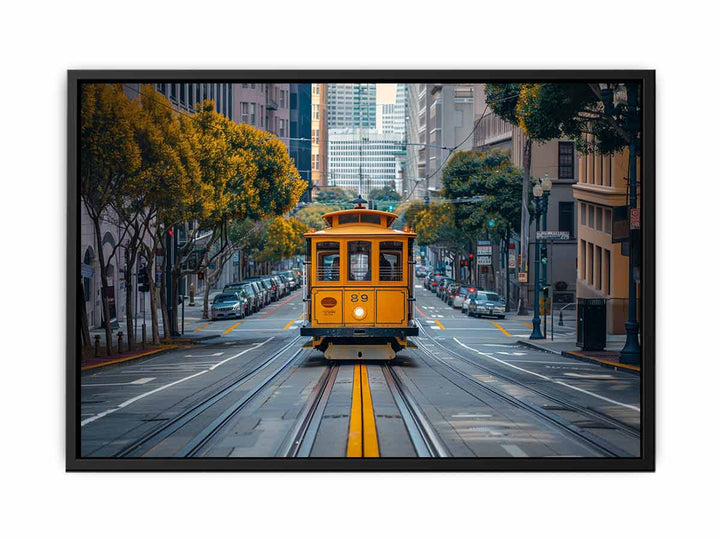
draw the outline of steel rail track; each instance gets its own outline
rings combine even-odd
[[[622,432],[627,435],[639,439],[641,435],[640,430],[600,412],[538,389],[515,378],[499,371],[481,364],[471,359],[466,358],[439,342],[432,336],[428,334],[425,335],[434,342],[434,344],[448,353],[479,369],[483,370],[497,378],[519,386],[534,393],[560,404],[561,408],[573,411],[605,424],[612,428]]]
[[[340,365],[336,362],[332,362],[323,373],[322,377],[315,386],[312,393],[300,415],[300,419],[295,425],[281,446],[276,455],[280,457],[309,457],[320,426],[321,421],[338,374]]]
[[[389,362],[382,366],[382,370],[391,393],[408,431],[412,443],[418,457],[422,458],[435,457],[449,457],[450,454],[418,405],[410,395],[395,369]]]
[[[418,340],[418,345],[421,350],[472,386],[480,389],[493,395],[503,401],[528,412],[534,416],[539,418],[545,423],[559,429],[574,440],[580,439],[585,446],[607,457],[637,457],[558,416],[538,406],[526,402],[476,379],[470,375],[450,364]],[[496,372],[469,360],[441,344],[423,328],[423,335],[449,354],[487,373],[518,385],[532,392],[559,403],[559,399],[540,392],[533,388]],[[563,400],[563,407],[583,415],[586,414],[584,408]],[[606,422],[596,418],[597,421]],[[613,424],[612,429],[617,429]]]
[[[259,364],[245,371],[240,375],[234,378],[231,382],[181,413],[143,436],[116,454],[115,457],[140,457],[161,442],[204,412],[248,381],[258,373],[270,365],[300,341],[301,337],[297,336],[266,360]],[[298,351],[283,363],[279,369],[275,370],[271,378],[275,376],[294,360],[303,350],[298,348]],[[256,394],[260,390],[256,387],[250,394]],[[268,383],[267,379],[261,383],[263,387]]]

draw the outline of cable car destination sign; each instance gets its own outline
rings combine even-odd
[[[536,240],[570,240],[570,235],[568,231],[536,231]]]

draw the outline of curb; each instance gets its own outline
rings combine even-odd
[[[563,351],[561,356],[568,358],[584,361],[600,365],[604,367],[614,369],[628,373],[639,375],[641,374],[641,368],[638,366],[634,366],[608,360],[604,360],[587,355],[586,355],[579,351]]]
[[[212,334],[208,335],[194,337],[177,337],[172,339],[173,343],[181,344],[183,345],[187,344],[191,344],[221,337],[221,334]]]
[[[160,353],[179,348],[179,345],[169,345],[149,350],[130,356],[107,361],[97,364],[81,367],[81,371],[85,371],[125,362],[137,359],[154,354]]]

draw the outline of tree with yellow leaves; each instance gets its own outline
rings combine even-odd
[[[102,303],[107,355],[112,355],[112,336],[108,290],[108,262],[113,258],[105,256],[101,234],[101,221],[106,218],[117,195],[138,175],[142,165],[142,151],[135,138],[135,130],[141,116],[140,107],[125,96],[120,85],[100,84],[88,84],[81,87],[80,124],[80,189],[82,201],[92,222],[96,239],[102,289]],[[119,240],[113,247],[113,254],[120,245]],[[89,340],[89,333],[85,327],[83,334]],[[80,309],[84,309],[83,301]]]

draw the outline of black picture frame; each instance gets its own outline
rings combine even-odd
[[[68,70],[67,135],[67,264],[66,375],[66,471],[75,471],[417,471],[430,472],[455,471],[655,471],[655,255],[656,189],[655,185],[656,111],[655,70],[429,70]],[[79,412],[80,406],[80,372],[77,356],[80,348],[77,276],[80,271],[80,200],[78,174],[79,152],[79,89],[81,84],[95,82],[155,82],[172,81],[195,82],[286,82],[299,83],[322,82],[445,82],[449,83],[496,82],[601,82],[611,80],[635,82],[641,85],[643,98],[642,143],[643,166],[641,172],[642,243],[641,296],[643,319],[641,339],[643,344],[641,366],[641,458],[384,458],[362,459],[334,458],[140,458],[79,458],[80,440]]]

